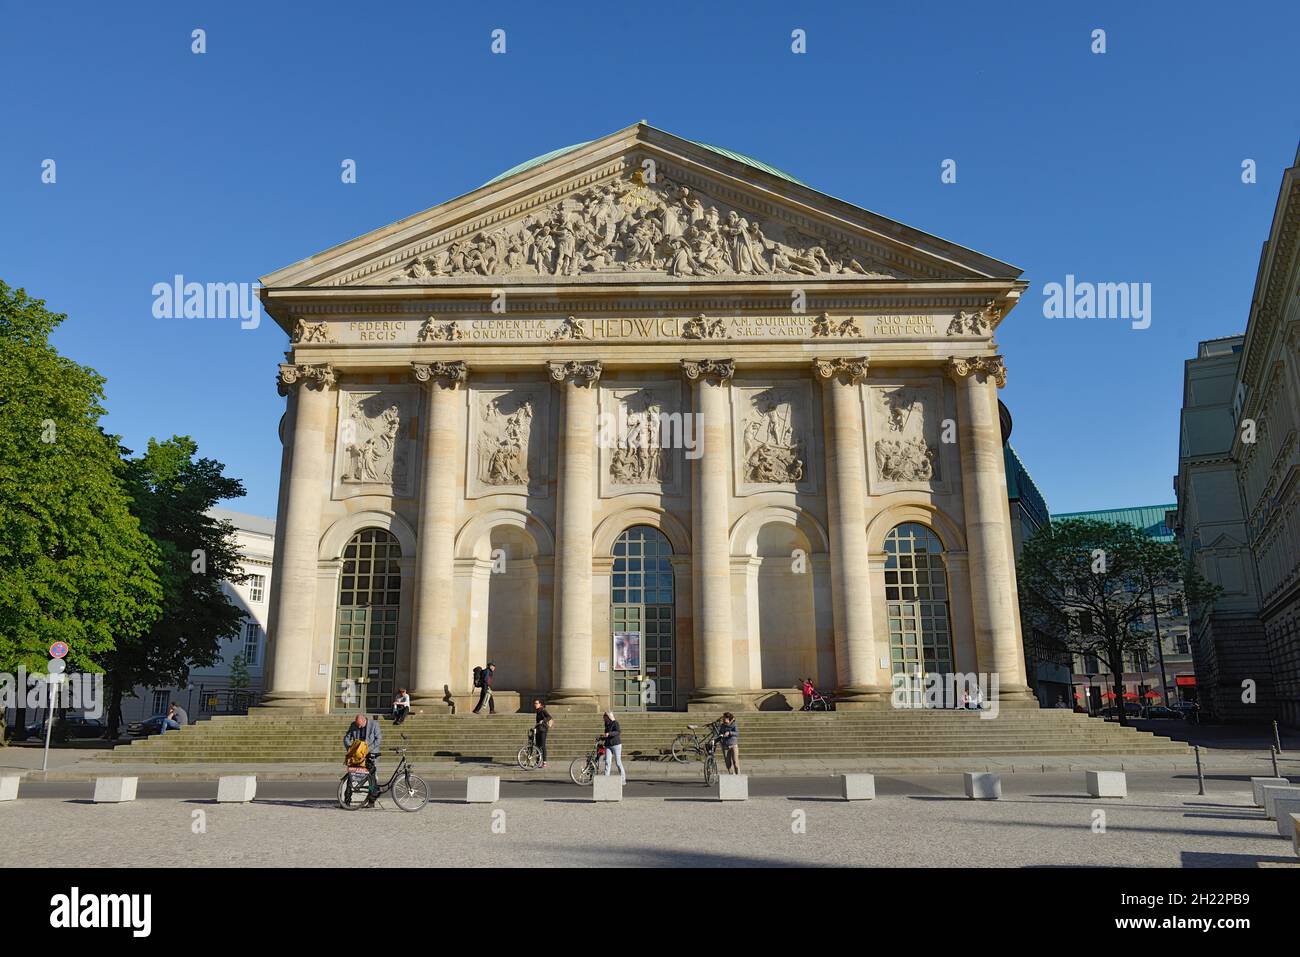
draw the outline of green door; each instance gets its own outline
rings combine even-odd
[[[676,710],[674,577],[671,546],[664,535],[653,527],[635,526],[624,531],[615,543],[613,568],[610,649],[612,706],[614,710]]]
[[[384,529],[365,529],[354,536],[345,549],[336,621],[333,711],[383,712],[388,710],[394,697],[401,582],[399,543]]]

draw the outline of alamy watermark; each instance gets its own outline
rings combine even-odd
[[[1044,301],[1043,312],[1045,318],[1115,319],[1130,320],[1133,329],[1145,329],[1150,326],[1152,315],[1151,282],[1116,282],[1095,283],[1087,281],[1077,281],[1073,274],[1067,274],[1064,283],[1049,282],[1043,288]]]
[[[978,710],[982,719],[996,718],[998,714],[999,677],[997,673],[924,673],[918,669],[911,672],[894,673],[891,678],[891,704],[894,709]]]
[[[19,667],[16,674],[0,673],[0,710],[23,708],[39,711],[52,706],[81,710],[87,718],[97,718],[103,715],[104,689],[104,675],[100,673],[62,673],[63,660],[54,658],[49,664],[49,673],[29,674],[23,665]]]
[[[597,417],[597,430],[598,446],[603,449],[628,450],[633,453],[651,455],[662,449],[684,449],[686,459],[696,459],[702,456],[702,413],[664,412],[654,408],[630,410],[621,402],[615,412],[600,413]]]
[[[241,319],[240,328],[255,329],[261,324],[260,284],[247,282],[187,282],[182,274],[175,274],[171,282],[158,282],[152,286],[153,304],[152,311],[155,318],[166,319]]]

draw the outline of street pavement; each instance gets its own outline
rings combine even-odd
[[[541,780],[502,785],[502,799],[495,805],[465,805],[463,782],[431,781],[431,802],[418,813],[402,813],[385,797],[377,809],[349,812],[336,808],[325,782],[262,782],[252,805],[216,805],[214,782],[142,781],[139,801],[117,805],[94,805],[87,782],[23,781],[20,800],[0,804],[0,866],[481,866],[916,866],[1049,866],[1300,867],[1290,844],[1253,804],[1244,779],[1210,778],[1201,797],[1195,780],[1175,772],[1131,772],[1127,799],[1091,799],[1084,794],[1082,773],[1013,774],[1003,778],[1004,797],[998,801],[966,800],[959,775],[931,773],[877,778],[877,800],[851,803],[838,800],[838,782],[826,776],[751,778],[749,802],[718,802],[702,782],[632,781],[619,804],[594,804],[587,788]]]

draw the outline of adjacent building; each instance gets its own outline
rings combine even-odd
[[[1137,627],[1151,635],[1148,650],[1129,657],[1123,677],[1123,694],[1134,703],[1190,703],[1198,700],[1199,688],[1191,650],[1189,616],[1181,585],[1157,588],[1148,598],[1148,611]],[[1128,507],[1051,515],[1053,521],[1077,518],[1131,525],[1157,541],[1174,542],[1175,536],[1165,521],[1175,505],[1165,505]],[[1073,691],[1075,703],[1093,713],[1111,703],[1105,695],[1113,690],[1114,680],[1107,663],[1092,656],[1074,655]]]
[[[1272,669],[1260,615],[1260,591],[1233,450],[1236,428],[1234,409],[1245,335],[1236,335],[1199,342],[1196,356],[1185,362],[1183,398],[1180,420],[1179,471],[1173,482],[1178,503],[1170,522],[1186,558],[1207,580],[1221,588],[1221,594],[1212,604],[1191,607],[1190,632],[1201,706],[1206,719],[1221,721],[1256,721],[1273,717],[1275,709]]]
[[[500,708],[541,694],[557,709],[797,708],[801,677],[836,692],[839,708],[888,708],[895,674],[998,673],[1001,706],[1037,707],[1026,679],[998,398],[1007,370],[993,338],[1026,287],[1018,268],[828,196],[758,160],[639,124],[523,163],[472,192],[265,276],[262,304],[290,340],[277,382],[287,400],[270,622],[270,677],[263,705],[298,711],[382,710],[404,686],[420,711],[462,709],[472,696],[472,668],[493,660]]]
[[[1300,725],[1300,151],[1294,164],[1285,171],[1268,239],[1264,245],[1242,346],[1233,406],[1235,427],[1231,449],[1248,538],[1256,569],[1259,591],[1259,612],[1278,716],[1289,725]]]
[[[243,713],[260,698],[265,671],[267,623],[274,558],[275,523],[272,519],[215,507],[208,514],[234,524],[241,557],[240,569],[249,578],[242,584],[223,583],[223,589],[229,600],[243,611],[244,617],[239,636],[224,643],[219,661],[210,667],[192,667],[186,688],[140,686],[122,701],[123,722],[127,723],[166,713],[168,705],[174,701],[184,707],[192,720],[219,714]]]

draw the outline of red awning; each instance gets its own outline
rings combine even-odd
[[[1197,686],[1196,677],[1193,675],[1178,675],[1176,678],[1176,686],[1182,687]]]

